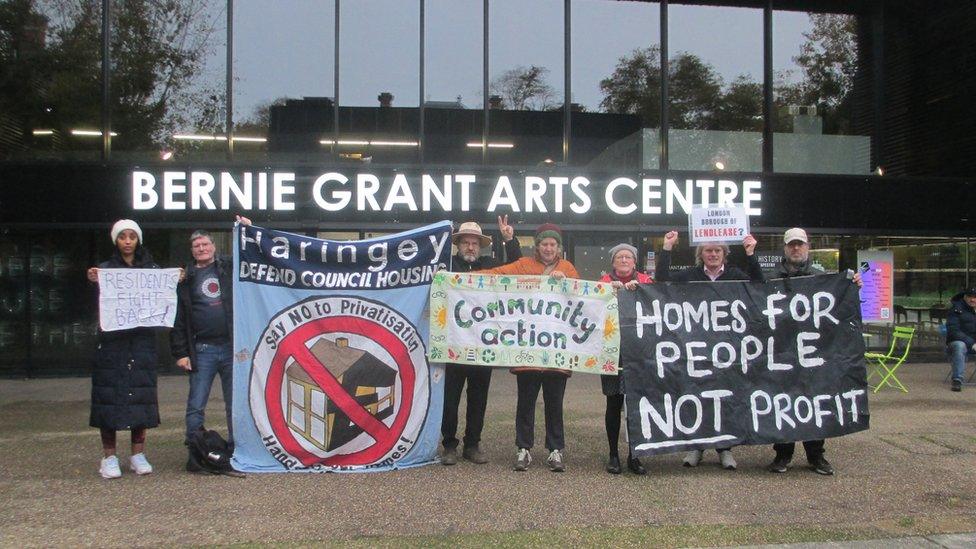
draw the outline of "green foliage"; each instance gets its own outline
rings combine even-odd
[[[786,105],[816,106],[824,121],[824,132],[829,133],[849,133],[852,110],[852,94],[858,63],[857,20],[854,16],[830,14],[810,14],[813,29],[805,33],[801,53],[793,59],[801,71],[802,81],[791,84],[781,83],[791,75],[785,72],[779,75],[780,83],[774,85],[775,128],[786,128]],[[688,52],[679,52],[669,59],[669,118],[671,127],[681,129],[762,131],[762,84],[742,74],[727,85],[711,64]],[[659,46],[654,45],[631,52],[620,58],[612,74],[600,82],[603,98],[599,107],[608,112],[640,115],[645,127],[660,127],[660,80],[661,70]]]
[[[777,105],[783,107],[791,105],[816,106],[818,114],[824,119],[824,132],[831,134],[849,134],[853,111],[852,95],[859,60],[857,41],[857,18],[851,15],[833,14],[810,14],[813,27],[809,32],[802,33],[805,39],[799,55],[793,58],[802,75],[802,81],[792,84],[778,84],[775,88]],[[789,74],[782,74],[781,80]]]
[[[723,81],[712,66],[694,54],[681,51],[669,60],[669,122],[673,128],[710,130],[721,129],[736,129],[741,130],[761,128],[761,112],[762,90],[760,85],[743,76],[738,77],[727,90],[723,90]],[[655,45],[647,48],[639,49],[620,59],[614,73],[600,82],[604,97],[599,106],[608,112],[636,114],[640,116],[645,127],[660,127],[660,48]]]

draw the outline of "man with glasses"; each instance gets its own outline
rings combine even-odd
[[[463,458],[477,464],[486,464],[488,459],[479,447],[483,426],[492,371],[490,367],[452,363],[446,365],[444,405],[441,428],[444,448],[441,459],[442,465],[453,465],[457,463],[457,444],[458,410],[462,392],[467,382],[467,403]],[[458,250],[452,260],[452,272],[469,272],[494,267],[499,264],[493,257],[481,254],[481,250],[491,244],[491,237],[484,235],[481,226],[475,222],[465,222],[460,225],[457,232],[452,235],[452,242]],[[498,216],[498,225],[505,248],[506,259],[510,262],[521,258],[521,250],[506,216]]]

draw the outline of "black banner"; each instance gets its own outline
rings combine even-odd
[[[843,273],[759,282],[726,282],[641,285],[637,291],[619,292],[622,359],[631,451],[639,456],[718,447],[820,439],[857,432],[870,427],[858,288]]]

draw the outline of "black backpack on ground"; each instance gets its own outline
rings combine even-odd
[[[189,455],[186,467],[187,471],[194,473],[209,474],[225,474],[233,476],[244,476],[233,470],[230,461],[232,449],[217,431],[200,429],[191,434],[187,442]]]

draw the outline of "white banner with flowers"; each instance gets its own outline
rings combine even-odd
[[[583,372],[616,375],[618,368],[619,342],[620,337],[616,297],[609,283],[534,275],[508,275],[442,272],[436,274],[431,287],[429,360],[440,362],[501,367],[532,367],[566,369]]]

